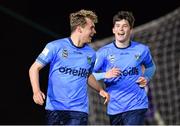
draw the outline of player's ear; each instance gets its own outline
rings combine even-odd
[[[133,32],[133,27],[130,31],[130,34],[134,33]]]
[[[115,30],[113,26],[112,31],[115,35]]]
[[[77,26],[77,29],[76,30],[81,33],[82,33],[82,27],[81,26]]]

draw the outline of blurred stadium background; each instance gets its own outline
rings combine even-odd
[[[31,64],[43,48],[47,42],[59,38],[69,36],[69,13],[82,8],[95,10],[99,17],[99,22],[97,25],[97,35],[91,46],[96,50],[114,39],[111,32],[112,22],[112,17],[118,10],[129,10],[133,12],[136,20],[135,25],[133,39],[149,45],[157,67],[156,73],[150,84],[149,97],[151,101],[149,114],[148,112],[146,123],[151,125],[155,124],[166,125],[180,125],[180,96],[178,92],[180,89],[180,13],[180,1],[158,1],[163,3],[159,6],[156,1],[146,1],[139,3],[132,1],[125,1],[121,0],[117,1],[108,1],[105,5],[100,2],[94,1],[73,1],[69,0],[63,1],[55,1],[51,2],[42,0],[36,1],[31,0],[7,1],[2,0],[0,3],[0,27],[1,35],[0,39],[1,43],[0,49],[1,59],[1,90],[0,94],[1,98],[0,109],[0,124],[43,124],[44,114],[44,106],[38,106],[33,103],[32,98],[32,94],[28,74],[28,70]],[[95,92],[89,88],[90,107],[89,124],[94,125],[108,125],[109,121],[106,112],[106,107],[103,103],[103,99]],[[48,66],[41,73],[40,78],[42,89],[46,91],[48,71]],[[100,83],[104,86],[102,82]]]

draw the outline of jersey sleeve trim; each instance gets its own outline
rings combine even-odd
[[[41,58],[39,57],[35,60],[38,62],[44,65],[46,65],[48,63]]]

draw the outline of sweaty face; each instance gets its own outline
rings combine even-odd
[[[130,36],[132,31],[130,28],[130,26],[127,20],[123,19],[124,20],[116,21],[116,22],[113,28],[113,32],[115,36],[116,41],[123,43],[129,41],[130,40]]]
[[[92,39],[92,38],[96,32],[95,29],[95,25],[91,19],[87,18],[86,19],[87,23],[86,23],[85,27],[82,28],[82,32],[81,41],[84,43],[90,43]]]

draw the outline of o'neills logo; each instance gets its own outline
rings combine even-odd
[[[87,77],[89,73],[89,71],[87,69],[83,68],[75,69],[61,66],[59,69],[59,72],[65,74],[69,74],[70,75],[83,77],[87,78]]]
[[[123,76],[127,76],[130,75],[128,76],[137,75],[139,74],[138,68],[134,67],[129,67],[128,70],[125,70],[121,71],[120,76],[120,80],[122,77]]]

